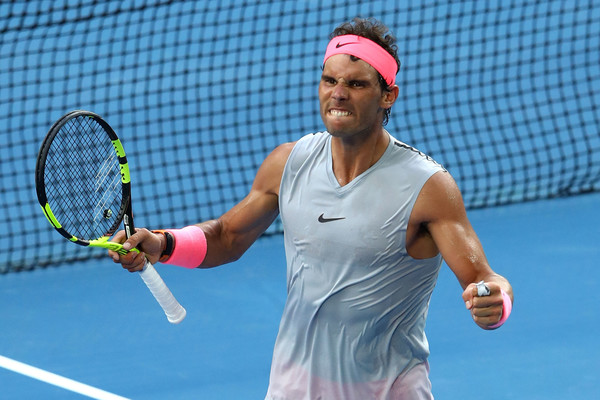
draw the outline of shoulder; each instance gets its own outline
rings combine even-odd
[[[330,138],[330,134],[326,132],[318,132],[305,135],[297,141],[294,152],[296,153],[304,151],[311,151],[316,148],[322,146],[327,143],[329,138]]]
[[[323,132],[319,132],[317,133],[307,134],[299,139],[299,140],[282,144],[275,148],[266,159],[265,162],[269,163],[274,162],[281,161],[285,164],[290,156],[294,153],[313,148],[320,143],[325,143],[330,134]]]
[[[269,154],[263,163],[272,164],[285,164],[297,142],[288,142],[279,145]]]
[[[306,135],[301,138],[296,142],[294,142],[292,147],[287,155],[287,162],[285,167],[286,173],[296,171],[313,155],[326,149],[329,142],[330,136],[327,132],[319,132]]]
[[[286,163],[293,149],[297,142],[288,142],[277,146],[265,159],[259,168],[252,186],[252,190],[257,190],[263,192],[267,192],[275,194],[279,194],[279,188]]]
[[[319,143],[324,143],[329,135],[325,132],[318,132],[320,133],[309,134],[304,136],[297,141],[284,143],[276,147],[265,159],[259,169],[258,174],[267,174],[272,176],[276,176],[280,182],[280,180],[286,165],[290,159],[297,157],[299,153],[303,153],[303,151],[309,151],[319,145]]]
[[[425,224],[442,219],[447,219],[462,218],[466,213],[461,192],[455,180],[446,170],[442,170],[433,174],[424,184],[418,196],[411,216],[411,220],[416,223]]]
[[[435,170],[446,170],[443,166],[428,155],[417,149],[392,137],[391,139],[394,145],[394,153],[403,158],[406,159],[409,163],[417,168],[423,168]]]

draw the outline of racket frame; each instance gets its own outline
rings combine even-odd
[[[66,114],[54,123],[42,143],[36,165],[36,193],[43,212],[50,224],[64,237],[70,241],[82,246],[97,247],[112,250],[124,255],[128,253],[120,243],[110,242],[110,238],[120,225],[124,221],[128,238],[133,231],[131,205],[131,188],[129,167],[123,145],[111,126],[98,115],[92,112],[83,110],[75,110]],[[121,175],[121,204],[119,212],[113,224],[106,234],[96,239],[87,240],[73,235],[65,230],[54,214],[46,196],[44,171],[48,154],[53,141],[63,127],[72,119],[78,117],[86,117],[94,119],[104,130],[110,139],[118,159]]]
[[[75,110],[66,114],[54,123],[42,143],[36,164],[36,190],[39,203],[46,218],[59,233],[70,241],[82,246],[98,247],[111,250],[123,255],[133,251],[140,252],[136,249],[125,250],[121,243],[108,241],[123,221],[126,237],[130,237],[135,231],[133,220],[131,201],[131,186],[129,166],[123,145],[111,126],[98,115],[92,112],[83,110]],[[121,204],[115,221],[106,234],[96,239],[88,240],[76,237],[64,229],[52,211],[46,195],[45,182],[45,169],[47,157],[53,140],[69,120],[82,116],[92,118],[100,124],[109,137],[118,159],[121,177]],[[169,322],[176,324],[182,321],[186,315],[186,310],[177,301],[151,263],[147,259],[140,275],[165,313]]]

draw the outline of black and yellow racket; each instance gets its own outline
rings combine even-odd
[[[134,228],[131,205],[131,188],[129,168],[123,145],[112,128],[98,115],[88,111],[77,110],[66,114],[54,123],[43,142],[38,156],[36,168],[36,186],[37,196],[46,218],[59,233],[70,241],[80,245],[110,249],[124,255],[128,252],[120,244],[108,241],[123,221],[127,237],[134,233]],[[151,263],[147,261],[140,275],[162,308],[170,323],[179,323],[185,318],[186,312],[174,297]]]

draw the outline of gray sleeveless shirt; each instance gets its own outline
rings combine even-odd
[[[275,346],[267,399],[366,398],[386,398],[403,373],[426,360],[429,353],[428,344],[424,331],[429,302],[441,264],[441,255],[430,259],[416,260],[409,256],[405,246],[407,225],[415,201],[425,181],[444,168],[419,151],[392,138],[384,154],[377,163],[345,186],[340,186],[333,173],[330,136],[326,131],[305,136],[297,142],[290,154],[283,173],[279,197],[279,208],[284,230],[284,239],[287,263],[287,298]]]

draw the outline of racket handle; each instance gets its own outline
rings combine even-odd
[[[150,262],[147,261],[142,271],[140,271],[140,275],[143,280],[153,295],[164,311],[169,322],[173,324],[178,324],[186,317],[186,311],[175,298],[156,270]]]

